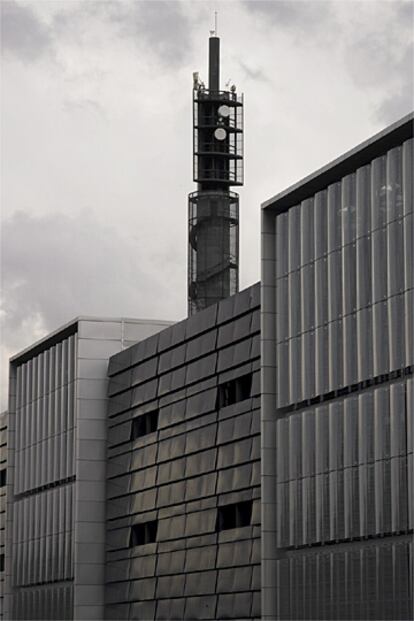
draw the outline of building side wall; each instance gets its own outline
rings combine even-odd
[[[75,470],[75,385],[76,333],[21,364],[12,365],[16,381],[16,398],[15,409],[10,408],[10,419],[14,424],[14,444],[13,449],[14,469],[10,483],[12,512],[8,537],[10,541],[10,571],[11,618],[72,618],[73,610],[74,542],[73,505]]]
[[[0,413],[0,470],[1,474],[0,497],[0,619],[5,618],[4,612],[5,597],[4,599],[5,589],[5,566],[6,544],[6,539],[5,535],[6,529],[6,503],[7,497],[6,493],[7,485],[7,426],[8,414],[6,410],[5,412]]]
[[[216,305],[111,358],[110,363],[107,493],[107,528],[106,619],[169,619],[260,618],[260,412],[259,287],[255,286]],[[217,532],[218,506],[252,500],[251,524]],[[218,408],[218,387],[221,383],[252,373],[251,396],[231,405]],[[135,417],[154,410],[159,412],[157,430],[131,441],[131,423]],[[131,526],[149,521],[157,521],[156,541],[131,547]]]
[[[276,477],[276,500],[271,519],[275,533],[276,566],[268,566],[268,575],[276,596],[265,611],[270,617],[282,619],[411,619],[413,612],[413,423],[413,199],[413,140],[408,140],[312,196],[277,216],[266,215],[268,230],[267,250],[273,242],[275,274],[264,265],[262,276],[263,288],[275,285],[273,326],[263,325],[263,338],[275,334],[274,384],[277,390],[273,404],[263,404],[263,419],[270,416],[276,426],[276,463],[262,458]]]
[[[10,373],[9,423],[8,432],[9,463],[7,521],[6,570],[6,618],[21,619],[102,619],[104,611],[104,569],[107,379],[108,358],[123,348],[162,329],[168,322],[110,319],[84,318],[69,324],[11,361]]]
[[[109,358],[122,349],[161,330],[168,322],[151,321],[80,319],[78,323],[76,370],[76,394],[75,413],[77,424],[75,451],[76,482],[74,504],[74,603],[73,618],[82,621],[86,619],[95,619],[100,620],[104,619],[105,537],[106,468],[108,385],[107,371]]]

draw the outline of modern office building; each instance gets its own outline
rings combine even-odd
[[[413,115],[408,116],[262,205],[262,281],[238,294],[238,196],[229,189],[243,183],[243,100],[234,90],[219,91],[219,38],[210,36],[209,89],[194,75],[194,178],[199,188],[189,196],[188,318],[180,323],[80,317],[10,359],[9,409],[0,419],[0,614],[7,619],[255,619],[288,620],[413,619],[414,440],[413,315],[414,306]]]
[[[5,604],[4,617],[8,619],[103,619],[104,586],[105,504],[107,388],[108,356],[164,328],[168,322],[92,318],[82,317],[73,321],[12,358],[10,362],[10,387],[8,421],[7,507],[5,562]],[[4,505],[4,495],[0,501]]]
[[[108,452],[106,590],[106,619],[260,619],[260,288],[258,284],[207,309],[112,357],[109,365]]]
[[[411,619],[413,615],[414,442],[413,249],[413,115],[409,115],[322,169],[262,205],[262,464],[262,611],[264,619]]]

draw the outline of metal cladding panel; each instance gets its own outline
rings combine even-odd
[[[12,454],[16,466],[11,472],[11,492],[10,545],[12,574],[9,587],[9,614],[14,618],[61,618],[94,619],[103,617],[103,583],[104,577],[107,380],[108,355],[122,348],[123,343],[152,334],[168,324],[164,322],[151,322],[126,320],[79,319],[11,360],[12,379],[16,375],[14,422],[16,432]],[[128,403],[117,403],[116,412],[130,407],[133,391],[138,402],[147,399],[151,392],[152,368],[146,368],[142,376],[134,377]],[[117,384],[112,387],[113,393],[131,384],[132,353],[131,357],[115,359],[115,370],[120,371]],[[141,504],[144,508],[149,501],[144,491],[153,484],[148,472],[146,477],[132,476],[125,483],[126,489],[142,488]],[[109,510],[118,518],[121,503],[113,502]],[[148,338],[146,357],[151,356],[154,339]],[[122,527],[115,537],[117,541],[122,539]],[[119,436],[122,443],[124,430],[119,426]]]
[[[381,375],[412,365],[412,347],[405,348],[405,342],[412,346],[412,332],[406,320],[406,309],[414,288],[412,264],[413,231],[412,206],[409,201],[412,178],[407,162],[411,157],[412,141],[410,140],[337,182],[276,217],[276,249],[277,351],[279,366],[289,370],[287,377],[280,368],[278,387],[278,406],[283,407]],[[319,230],[327,224],[327,239]],[[325,374],[330,373],[325,382],[320,372]]]
[[[352,540],[392,533],[396,535],[409,532],[408,515],[408,483],[411,477],[408,463],[410,452],[407,443],[407,429],[411,429],[413,413],[406,398],[409,388],[407,381],[394,383],[387,387],[374,389],[355,396],[348,397],[326,406],[317,406],[279,419],[277,423],[277,436],[278,472],[277,476],[278,534],[278,547],[284,548],[331,543],[344,539]],[[374,520],[367,514],[373,510],[376,516]],[[311,524],[316,519],[316,532]]]
[[[129,376],[123,369],[111,373],[110,418],[108,433],[108,492],[106,582],[112,593],[105,610],[107,618],[173,619],[241,618],[258,618],[261,614],[258,605],[260,555],[252,556],[252,544],[259,541],[259,504],[253,500],[260,497],[259,462],[259,413],[252,395],[258,391],[253,381],[252,353],[258,361],[260,352],[251,345],[259,338],[258,307],[258,285],[200,313],[160,334],[158,349],[140,360],[136,357]],[[252,501],[251,525],[217,532],[218,506]],[[134,379],[142,376],[149,364],[156,371],[151,381],[156,390],[149,395],[142,391],[139,403],[116,413],[116,403],[128,403],[122,396],[131,391]],[[158,409],[157,429],[131,442],[132,420],[143,412]],[[130,547],[130,529],[133,524],[144,523],[157,520],[156,542]],[[218,395],[223,385],[237,388],[239,395],[232,404],[231,388],[226,387],[229,403],[221,407]],[[237,383],[239,378],[252,375],[246,389]],[[151,576],[150,589],[140,583]],[[231,567],[237,567],[237,581],[231,575]],[[144,353],[144,342],[138,346]]]
[[[357,546],[351,545],[345,547],[335,546],[328,549],[303,551],[296,553],[287,553],[285,559],[277,561],[276,570],[277,590],[279,594],[277,601],[277,618],[284,619],[366,619],[410,619],[412,610],[411,587],[407,567],[412,567],[413,557],[413,543],[407,539],[399,541],[371,541]]]
[[[8,414],[6,410],[5,412],[0,413],[0,474],[1,478],[0,495],[0,555],[1,559],[0,578],[0,619],[5,618],[4,593],[5,595],[5,573],[6,541],[6,502],[7,468],[8,464],[7,457],[7,441],[8,419]]]
[[[264,264],[271,256],[276,263],[275,281],[269,279],[270,270],[264,265],[264,307],[269,319],[263,330],[263,344],[275,339],[275,362],[265,355],[263,377],[268,377],[267,367],[273,367],[273,379],[262,388],[268,394],[275,392],[274,410],[269,409],[269,396],[263,396],[264,421],[273,421],[276,433],[276,449],[273,463],[265,451],[264,471],[274,483],[263,500],[268,519],[265,528],[274,537],[273,551],[265,553],[263,598],[265,618],[294,619],[411,619],[413,614],[412,557],[413,512],[413,304],[413,139],[388,149],[338,179],[331,178],[326,188],[283,207],[284,213],[266,214]]]
[[[74,533],[73,491],[75,474],[74,443],[75,363],[77,347],[76,334],[72,334],[17,366],[16,389],[18,396],[14,418],[16,431],[13,451],[15,462],[13,484],[13,529],[10,542],[12,574],[10,588],[11,592],[9,613],[14,618],[40,618],[49,619],[73,617],[73,589],[74,567],[73,559]]]

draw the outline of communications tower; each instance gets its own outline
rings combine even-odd
[[[193,74],[193,177],[199,189],[189,194],[188,298],[188,314],[192,315],[210,305],[238,292],[239,282],[239,194],[230,191],[230,186],[243,186],[243,95],[236,94],[236,88],[233,84],[229,90],[220,90],[220,40],[214,30],[209,39],[209,76],[208,89],[200,79],[197,72]]]

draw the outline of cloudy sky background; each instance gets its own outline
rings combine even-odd
[[[413,2],[367,0],[349,1],[186,1],[2,0],[1,135],[2,285],[2,409],[6,406],[7,358],[77,315],[125,316],[177,320],[186,316],[187,193],[195,189],[192,179],[192,72],[197,69],[206,81],[208,37],[215,9],[219,9],[219,34],[222,40],[222,86],[230,78],[245,95],[245,187],[241,189],[241,287],[247,286],[259,279],[260,203],[406,114],[413,108]]]

